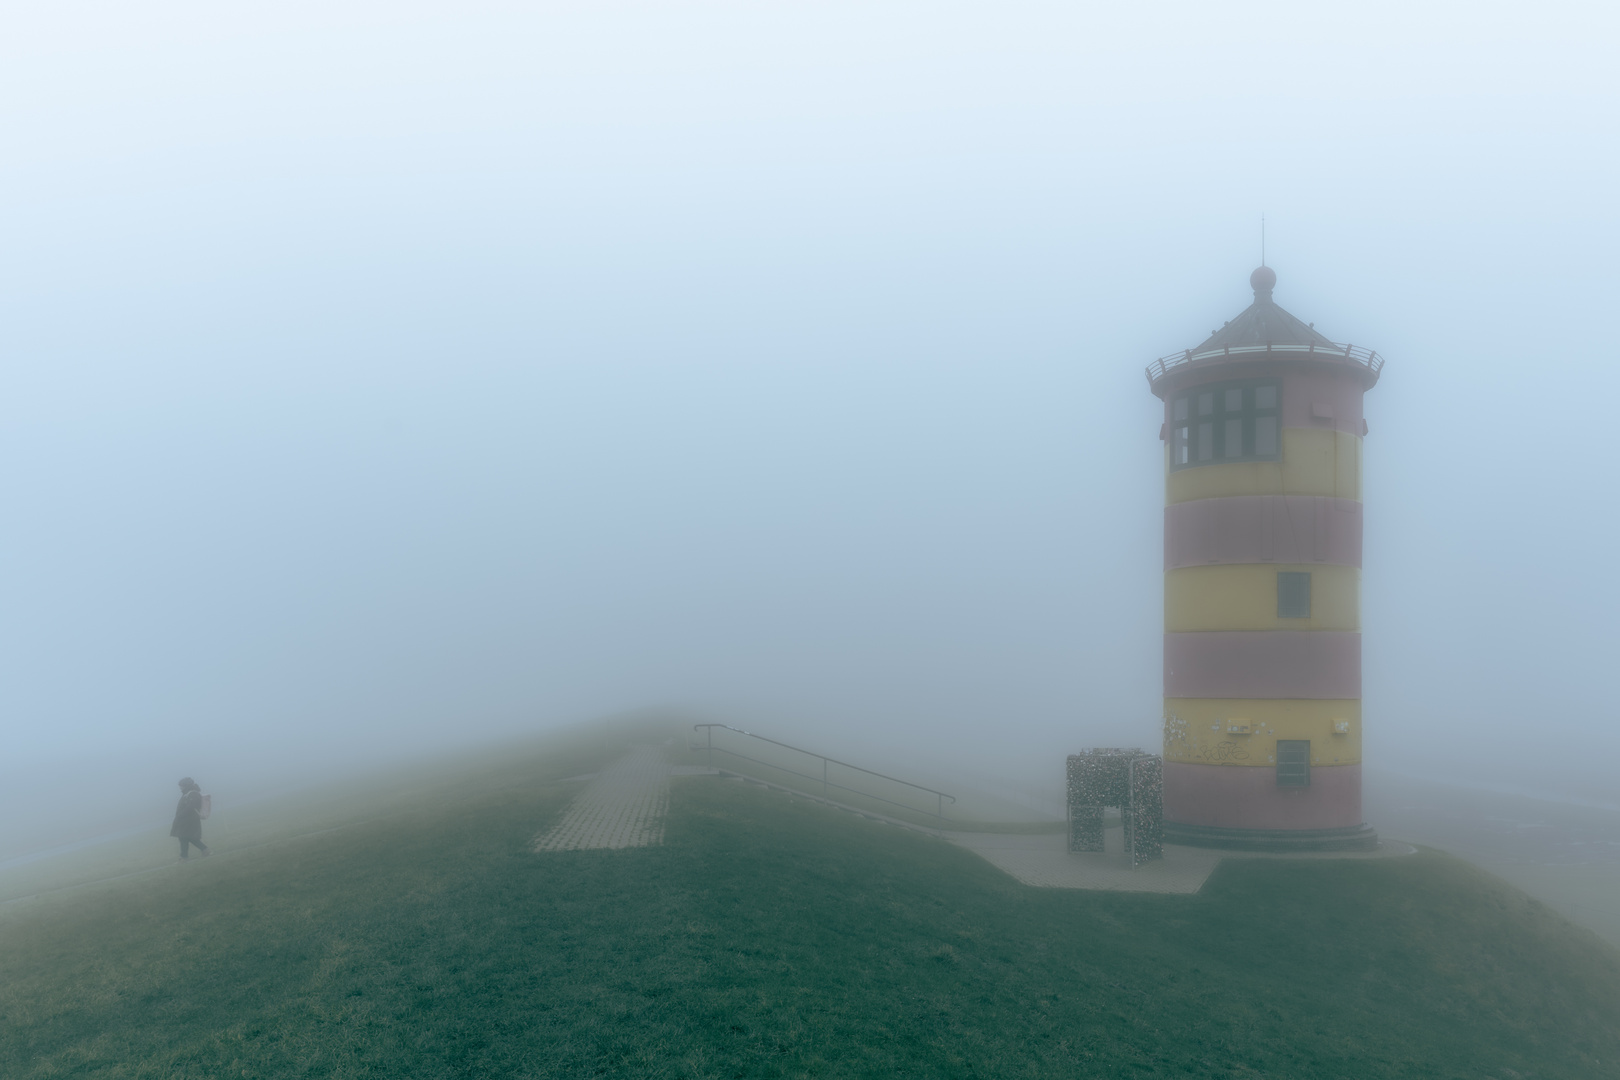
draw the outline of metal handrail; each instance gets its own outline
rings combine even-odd
[[[944,820],[943,801],[948,799],[954,804],[957,800],[952,795],[813,752],[721,723],[694,724],[694,730],[706,728],[706,764],[712,769],[712,754],[716,748],[731,756],[814,782],[817,778],[774,763],[751,757],[723,747],[714,747],[711,729],[721,728],[819,759],[824,763],[820,781],[825,795],[835,788],[914,812],[932,816]],[[834,764],[935,795],[936,799],[936,812],[931,812],[829,781],[826,767],[830,764]]]
[[[1342,358],[1366,369],[1376,376],[1384,365],[1384,358],[1373,350],[1348,344],[1269,344],[1262,345],[1244,345],[1205,350],[1197,353],[1187,350],[1162,357],[1147,366],[1145,373],[1151,386],[1173,369],[1200,360],[1221,356],[1280,353],[1316,355],[1326,359]]]

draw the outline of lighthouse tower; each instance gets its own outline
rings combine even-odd
[[[1368,349],[1333,342],[1274,303],[1275,272],[1263,265],[1250,276],[1255,302],[1196,348],[1160,359],[1146,370],[1152,392],[1164,401],[1166,458],[1164,530],[1164,809],[1166,841],[1243,848],[1353,848],[1375,846],[1377,836],[1361,817],[1362,716],[1359,581],[1361,574],[1363,394],[1376,384],[1383,360]]]

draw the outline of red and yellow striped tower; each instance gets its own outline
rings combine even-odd
[[[1362,543],[1361,460],[1364,392],[1376,383],[1383,360],[1369,350],[1334,343],[1272,302],[1276,274],[1264,265],[1251,274],[1254,303],[1198,347],[1155,362],[1147,371],[1152,393],[1164,400],[1166,446],[1164,704],[1164,811],[1167,842],[1246,848],[1344,848],[1376,845],[1376,834],[1361,818],[1362,721],[1359,586]]]

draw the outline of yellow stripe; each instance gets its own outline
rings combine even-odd
[[[1167,472],[1166,503],[1171,504],[1198,499],[1233,496],[1286,494],[1327,496],[1359,500],[1361,496],[1361,437],[1324,428],[1284,428],[1281,433],[1281,457],[1280,461],[1201,465]]]
[[[1361,763],[1361,702],[1357,700],[1170,699],[1164,701],[1165,726],[1164,755],[1167,761],[1201,764],[1219,764],[1275,768],[1275,745],[1278,739],[1309,739],[1313,764],[1326,766]],[[1248,734],[1231,730],[1247,725]],[[1341,722],[1347,731],[1335,731]]]
[[[1287,565],[1279,564],[1238,564],[1178,568],[1165,573],[1165,632],[1183,632],[1230,630],[1359,630],[1359,568],[1321,564]],[[1307,572],[1311,574],[1311,618],[1277,618],[1277,576],[1279,572]]]

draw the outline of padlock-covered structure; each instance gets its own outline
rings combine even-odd
[[[1134,867],[1163,855],[1162,759],[1137,748],[1098,748],[1067,757],[1068,847],[1071,852],[1104,852],[1104,817],[1106,807],[1118,807],[1122,818],[1125,851]]]

